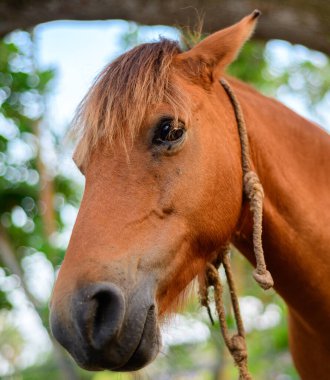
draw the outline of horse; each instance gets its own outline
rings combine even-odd
[[[225,77],[240,103],[245,118],[250,151],[250,164],[262,183],[265,195],[263,210],[263,244],[267,266],[273,276],[275,289],[285,301],[288,307],[290,348],[294,363],[302,379],[329,380],[330,372],[330,211],[330,139],[328,134],[315,124],[305,119],[275,100],[262,95],[248,85],[225,75],[225,69],[236,57],[244,43],[253,33],[259,13],[255,11],[234,25],[212,34],[187,51],[181,51],[177,42],[166,39],[138,46],[120,56],[103,70],[80,105],[74,123],[78,141],[74,159],[86,179],[84,194],[66,254],[56,280],[50,305],[50,321],[52,333],[81,367],[91,370],[135,371],[145,366],[156,357],[161,347],[160,325],[183,301],[186,289],[214,258],[215,251],[231,242],[254,266],[252,214],[243,191],[241,148],[233,106],[219,79]]]

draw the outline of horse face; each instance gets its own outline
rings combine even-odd
[[[239,217],[241,202],[241,189],[240,146],[233,113],[228,111],[229,103],[217,82],[191,81],[191,71],[186,64],[191,58],[182,53],[173,59],[169,76],[189,102],[186,106],[190,112],[173,113],[173,109],[165,102],[155,103],[148,111],[131,147],[127,151],[124,146],[115,140],[110,149],[108,144],[100,142],[95,146],[84,169],[86,180],[85,192],[66,255],[57,279],[51,303],[51,326],[54,335],[82,367],[93,370],[108,369],[119,371],[138,370],[157,356],[161,344],[159,324],[166,312],[172,310],[188,284],[204,269],[206,261],[210,259],[215,248],[228,241]],[[195,53],[199,57],[198,44]]]

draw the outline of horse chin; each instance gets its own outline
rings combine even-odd
[[[119,372],[136,371],[141,369],[154,360],[158,353],[161,345],[161,337],[154,310],[152,307],[148,312],[147,315],[143,331],[136,349],[132,355],[126,363],[122,366],[110,369],[113,371]]]

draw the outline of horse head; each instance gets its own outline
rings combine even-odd
[[[213,258],[214,250],[229,243],[240,216],[242,204],[242,185],[241,148],[235,119],[230,102],[219,82],[227,65],[234,60],[241,47],[253,31],[259,13],[255,11],[235,25],[209,36],[186,53],[179,50],[178,43],[167,40],[141,45],[119,57],[102,72],[80,106],[75,123],[80,138],[74,158],[86,178],[84,195],[65,258],[56,281],[51,303],[51,326],[53,334],[82,367],[93,370],[108,369],[119,371],[138,370],[156,357],[161,345],[159,326],[166,315],[175,309],[192,280],[204,271],[206,263]]]

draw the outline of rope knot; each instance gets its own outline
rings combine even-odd
[[[230,350],[233,356],[235,361],[237,364],[247,359],[247,352],[246,345],[244,337],[241,336],[237,334],[236,334],[231,337],[230,344]]]
[[[257,268],[258,269],[254,270],[253,275],[254,278],[261,287],[265,290],[267,290],[273,287],[274,283],[271,273],[267,270],[265,269],[261,270]]]
[[[257,195],[261,197],[263,200],[264,196],[264,192],[260,180],[258,176],[254,171],[250,170],[244,176],[244,186],[245,192],[249,199],[251,200]]]

